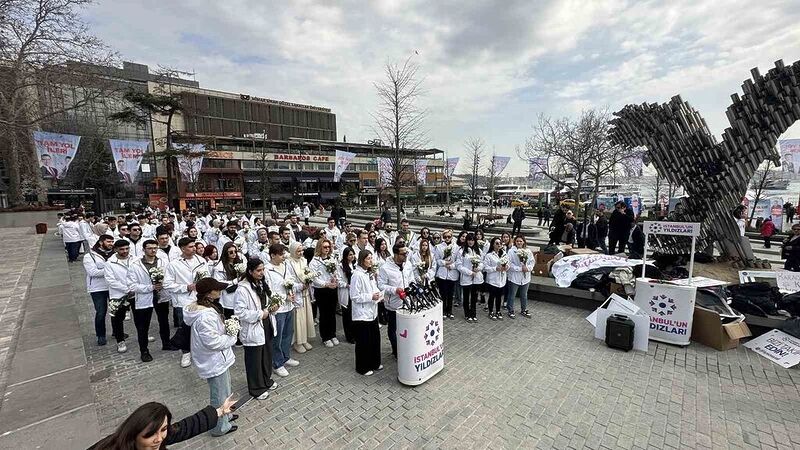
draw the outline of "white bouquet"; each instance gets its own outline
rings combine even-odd
[[[499,257],[498,264],[502,266],[507,266],[509,262],[508,258],[505,256]]]
[[[109,299],[108,306],[107,310],[110,316],[114,317],[119,310],[125,305],[128,304],[128,296],[117,299]]]
[[[272,294],[269,299],[269,308],[276,306],[280,307],[286,300],[286,297],[276,293],[277,294]]]
[[[476,270],[480,264],[481,262],[481,258],[478,256],[471,256],[470,259],[472,266],[473,270]]]
[[[320,274],[316,272],[311,270],[307,267],[306,267],[302,275],[302,281],[306,284],[311,284],[315,277],[319,276]]]
[[[524,249],[518,249],[517,251],[517,255],[519,259],[522,264],[526,264],[529,258],[530,258],[530,254],[528,250]]]
[[[241,275],[245,273],[247,269],[247,265],[244,261],[239,263],[235,263],[233,267],[235,271],[236,271],[238,275]]]
[[[241,325],[238,316],[232,316],[232,317],[224,321],[224,325],[225,331],[228,336],[233,336],[233,337],[237,336],[241,329]]]
[[[267,244],[263,243],[262,243],[260,244],[259,245],[259,252],[264,252],[267,248]]]
[[[237,248],[237,250],[241,252],[243,247],[246,245],[246,239],[243,237],[239,237],[234,240],[234,244]]]
[[[294,286],[295,283],[290,279],[286,280],[285,280],[283,285],[287,292],[291,292],[293,290]]]
[[[449,245],[445,247],[443,253],[444,259],[448,259],[451,257],[453,249],[452,250],[452,246]]]
[[[323,263],[328,273],[332,274],[336,272],[337,266],[337,265],[336,261],[331,258],[328,258],[323,261]]]
[[[480,249],[483,249],[485,245],[485,240],[479,240],[478,239],[477,244]]]
[[[209,273],[204,269],[200,269],[195,272],[194,281],[196,283],[202,279],[205,278],[209,277]]]
[[[148,270],[148,272],[152,283],[157,284],[162,282],[164,278],[164,272],[161,268],[157,267],[153,267]]]
[[[416,267],[420,275],[424,275],[427,271],[427,263],[424,261],[419,261],[421,262],[417,263]]]

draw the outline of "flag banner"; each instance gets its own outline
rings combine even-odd
[[[348,152],[339,150],[336,150],[335,155],[335,169],[333,179],[334,182],[339,182],[342,175],[354,158],[355,157],[355,153]]]
[[[143,157],[149,147],[150,141],[146,140],[119,140],[109,139],[109,141],[120,183],[131,184],[135,182]]]
[[[391,159],[389,158],[378,157],[376,159],[379,177],[379,186],[384,187],[391,185]]]
[[[417,183],[421,185],[425,185],[427,176],[427,168],[428,160],[422,159],[424,160],[415,160],[414,165]]]
[[[202,164],[205,151],[205,146],[202,144],[180,144],[175,147],[180,151],[185,152],[185,154],[176,156],[176,158],[181,175],[186,182],[195,183],[198,179]]]
[[[493,172],[495,176],[499,176],[507,166],[509,163],[511,158],[506,156],[493,156]]]
[[[81,137],[80,136],[37,131],[33,131],[33,138],[39,162],[41,176],[45,179],[52,179],[56,180],[64,178],[73,159],[77,151]]]
[[[451,178],[454,173],[455,169],[459,162],[460,158],[458,157],[454,157],[452,158],[448,158],[447,161],[447,178]]]
[[[779,141],[782,166],[783,172],[800,173],[800,139],[788,139]]]
[[[529,180],[531,183],[542,180],[545,176],[543,175],[547,168],[547,158],[531,158],[529,161]]]

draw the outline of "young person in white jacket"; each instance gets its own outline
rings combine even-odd
[[[466,238],[466,243],[461,251],[458,252],[458,258],[457,265],[461,274],[460,283],[463,293],[463,299],[465,318],[467,322],[477,322],[476,308],[478,292],[479,287],[483,284],[483,264],[480,251],[473,233],[469,233]]]
[[[242,274],[237,271],[237,266],[246,266],[247,259],[242,254],[238,252],[236,247],[232,242],[228,242],[223,246],[219,258],[211,272],[214,279],[223,283],[227,286],[221,295],[220,302],[226,320],[233,316],[235,307],[236,291],[239,279]]]
[[[86,275],[86,282],[87,290],[92,300],[95,311],[94,323],[97,342],[98,346],[106,345],[107,341],[106,334],[106,316],[109,297],[108,284],[105,279],[105,266],[109,258],[113,256],[113,237],[109,235],[103,234],[98,239],[90,251],[85,254],[83,258],[83,264]]]
[[[244,348],[245,368],[248,391],[251,396],[260,400],[268,399],[269,391],[277,388],[277,384],[272,378],[272,342],[275,334],[274,317],[273,313],[277,311],[278,305],[270,306],[270,299],[271,293],[269,285],[265,281],[265,267],[259,258],[252,258],[247,261],[246,272],[240,279],[235,296],[234,314],[240,319],[241,329],[239,337]]]
[[[341,307],[342,315],[342,322],[345,339],[348,343],[355,344],[355,336],[352,323],[352,303],[350,299],[350,285],[356,262],[356,256],[352,247],[347,246],[343,248],[339,263],[337,275],[338,279],[338,300]]]
[[[442,234],[443,241],[435,247],[435,256],[437,260],[437,269],[436,276],[437,284],[443,303],[443,317],[453,319],[453,304],[455,285],[459,278],[459,271],[456,265],[457,253],[459,248],[453,241],[453,229],[445,229]]]
[[[73,215],[65,217],[65,220],[58,225],[67,252],[68,262],[76,262],[79,255],[81,246],[84,240],[80,225],[77,220],[77,216]]]
[[[129,245],[128,241],[120,239],[114,243],[114,248],[115,254],[109,258],[104,268],[104,274],[109,290],[109,301],[117,301],[122,302],[111,318],[113,334],[117,343],[117,351],[122,354],[128,350],[125,341],[124,324],[124,320],[128,307],[127,305],[132,297],[127,277],[130,264],[129,251]]]
[[[182,255],[177,259],[169,262],[165,271],[164,289],[171,293],[171,302],[178,319],[179,324],[186,341],[181,347],[182,355],[180,363],[181,367],[189,367],[191,363],[190,346],[189,340],[190,330],[182,319],[182,311],[184,307],[196,300],[195,284],[197,279],[208,276],[206,263],[203,258],[195,255],[196,248],[193,239],[186,237],[179,240],[178,246],[181,250]]]
[[[273,371],[281,377],[288,376],[288,371],[285,366],[294,367],[299,366],[300,362],[292,358],[290,353],[294,332],[294,318],[293,311],[298,305],[298,293],[301,288],[299,280],[294,277],[294,272],[286,261],[286,248],[281,244],[272,244],[269,250],[271,261],[265,267],[266,280],[273,295],[279,295],[283,300],[275,314],[275,336],[273,340],[272,359]],[[299,306],[302,306],[302,299],[299,299]],[[291,283],[291,287],[287,286],[287,282]]]
[[[232,347],[236,341],[236,337],[226,334],[221,308],[218,302],[221,291],[226,285],[208,277],[198,281],[196,285],[197,300],[185,306],[184,313],[184,319],[191,328],[191,354],[192,360],[199,376],[208,382],[210,393],[210,404],[215,408],[221,407],[232,394],[231,381],[229,369],[235,362],[235,356]],[[232,414],[223,414],[219,419],[216,426],[208,432],[213,436],[222,436],[236,431],[237,427],[230,423],[238,417]]]
[[[314,289],[314,296],[316,300],[318,310],[319,332],[324,346],[329,348],[339,344],[336,334],[336,306],[338,299],[338,281],[336,277],[336,260],[333,256],[333,244],[328,238],[320,238],[317,244],[314,257],[309,265],[310,269],[318,274],[312,282]]]
[[[427,286],[434,281],[436,272],[436,259],[433,253],[433,249],[429,240],[421,237],[418,241],[418,246],[417,250],[411,253],[409,257],[409,262],[414,269],[416,281]]]
[[[177,350],[170,345],[169,311],[169,299],[161,296],[163,288],[163,277],[166,267],[166,263],[156,256],[158,248],[157,242],[153,240],[146,240],[142,245],[144,256],[133,260],[128,271],[128,281],[129,289],[134,293],[133,308],[133,319],[137,332],[137,338],[140,350],[141,362],[149,362],[153,360],[148,348],[148,333],[153,311],[155,310],[159,327],[159,333],[162,344],[162,350]],[[149,271],[154,269],[161,271],[161,281],[155,281]]]
[[[533,254],[527,249],[525,237],[519,234],[514,240],[514,246],[510,249],[509,253],[508,290],[506,300],[506,304],[510,318],[515,318],[514,309],[515,298],[518,291],[520,298],[520,314],[528,318],[532,317],[527,308],[527,303],[528,287],[531,280],[531,274],[534,264]],[[519,256],[525,254],[524,263]]]
[[[507,283],[507,272],[509,268],[509,263],[507,255],[500,238],[496,237],[491,239],[489,246],[491,250],[484,255],[483,259],[486,276],[486,284],[489,293],[488,310],[490,320],[502,320],[503,318],[501,311],[501,302],[505,300],[504,290]]]
[[[360,374],[367,376],[373,375],[374,371],[383,369],[380,353],[380,333],[377,319],[378,309],[378,303],[383,300],[383,296],[376,284],[374,277],[366,271],[371,269],[373,261],[373,256],[371,252],[363,250],[358,254],[358,263],[352,275],[350,286],[350,296],[352,304],[352,319],[355,338],[355,359],[356,371]]]
[[[414,280],[414,269],[412,265],[407,262],[409,250],[406,246],[398,242],[392,247],[393,257],[388,259],[378,270],[377,282],[377,286],[381,291],[383,295],[386,312],[386,318],[388,326],[387,334],[392,348],[392,354],[396,359],[397,355],[397,343],[396,332],[397,328],[396,317],[396,311],[402,308],[403,303],[400,295]]]

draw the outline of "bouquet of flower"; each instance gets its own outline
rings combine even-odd
[[[196,283],[202,279],[210,276],[206,269],[200,269],[195,272],[194,281]]]
[[[246,246],[246,239],[243,237],[239,237],[234,240],[234,244],[237,248],[237,250],[241,252],[245,244]]]
[[[416,267],[420,275],[424,275],[427,271],[427,263],[424,261],[419,261],[421,262],[417,263]]]
[[[501,257],[500,257],[498,261],[498,264],[502,266],[507,266],[509,262],[508,258],[505,256]]]
[[[148,272],[151,280],[153,284],[157,284],[162,282],[164,278],[164,272],[161,268],[157,267],[151,267]]]
[[[270,296],[269,301],[268,307],[271,308],[275,306],[279,307],[286,301],[286,297],[276,293]]]
[[[129,298],[130,297],[126,296],[121,298],[115,299],[109,299],[108,304],[108,312],[110,316],[114,317],[119,310],[125,305],[129,303]]]
[[[244,261],[239,263],[235,263],[233,267],[235,271],[236,271],[238,275],[241,275],[245,273],[247,269],[247,265]]]
[[[328,273],[332,274],[336,272],[337,266],[337,264],[335,260],[331,258],[328,258],[323,261],[324,266]]]
[[[530,256],[528,250],[524,249],[520,249],[517,251],[517,255],[519,259],[522,264],[526,264]]]
[[[477,244],[480,249],[483,249],[485,246],[485,240],[479,240],[478,239]]]
[[[295,283],[290,279],[286,280],[285,280],[283,284],[287,292],[291,292],[293,290],[294,286]]]
[[[260,243],[262,244],[259,244],[259,252],[264,252],[266,250],[267,246],[268,245],[264,243]]]
[[[481,258],[478,256],[471,256],[470,259],[472,266],[473,270],[476,270],[480,264],[481,262]]]
[[[367,269],[367,273],[368,273],[372,275],[377,274],[378,270],[378,268],[376,265],[372,265]]]
[[[320,275],[317,272],[310,270],[307,266],[304,270],[303,274],[301,275],[302,281],[306,284],[311,284],[314,278]]]
[[[452,250],[452,246],[446,246],[444,249],[443,253],[444,255],[444,259],[448,259],[451,257],[453,249]]]
[[[233,336],[233,337],[237,336],[241,329],[241,325],[238,316],[231,316],[230,318],[224,321],[224,325],[225,331],[228,336]]]

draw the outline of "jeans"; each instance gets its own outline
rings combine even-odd
[[[176,329],[177,328],[183,323],[183,317],[182,308],[178,307],[173,307],[173,325]]]
[[[458,306],[460,306],[463,300],[463,293],[458,280],[457,280],[453,282],[454,284],[453,290],[454,292],[454,303]]]
[[[520,302],[520,311],[527,311],[527,303],[528,289],[529,283],[522,285],[518,285],[514,283],[509,281],[507,284],[508,289],[508,293],[506,301],[509,314],[514,313],[514,304],[517,293],[519,290]]]
[[[77,242],[69,242],[64,244],[66,248],[69,262],[73,262],[76,261],[79,255],[81,246],[83,243],[83,241],[79,241]]]
[[[105,318],[107,311],[109,296],[109,291],[101,291],[99,292],[91,292],[90,295],[94,304],[95,314],[94,324],[95,326],[96,337],[101,338],[106,338],[106,325]]]
[[[272,360],[273,368],[281,368],[290,357],[290,351],[294,329],[294,319],[292,311],[281,313],[276,314],[276,334],[272,342]]]
[[[210,391],[210,405],[215,408],[220,407],[228,396],[232,394],[231,386],[231,382],[229,370],[226,370],[225,372],[215,377],[207,379]],[[230,422],[231,414],[226,414],[219,418],[216,427],[208,432],[213,436],[221,436],[225,434],[230,430],[232,426]]]

